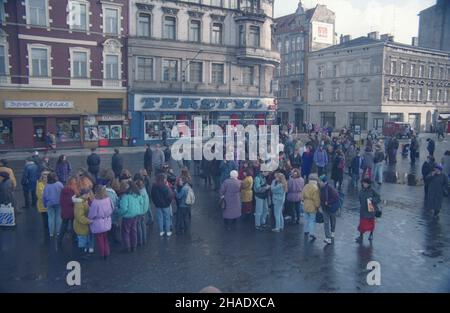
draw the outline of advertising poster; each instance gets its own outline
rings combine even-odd
[[[110,139],[122,139],[122,125],[111,125],[111,130]]]
[[[110,130],[109,125],[100,125],[98,126],[98,130],[99,134],[98,135],[100,139],[110,139]]]
[[[333,24],[324,23],[320,22],[314,22],[312,23],[313,31],[313,35],[312,33],[313,41],[314,43],[333,44],[333,36],[334,38],[333,29]]]
[[[93,126],[89,126],[91,127],[85,127],[85,141],[98,141],[99,137],[98,136],[98,132],[97,127]]]

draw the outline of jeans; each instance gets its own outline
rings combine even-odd
[[[25,206],[26,208],[30,208],[31,206],[35,207],[37,203],[37,200],[36,189],[29,190],[25,189],[23,191],[25,202]],[[30,201],[30,192],[31,194],[31,204]]]
[[[305,217],[304,215],[305,221],[305,225],[304,232],[309,234],[314,235],[315,231],[316,219],[316,213],[305,213]]]
[[[122,218],[122,242],[126,249],[136,248],[137,246],[137,217],[132,217],[134,218]]]
[[[283,230],[284,228],[284,220],[282,211],[284,203],[285,202],[275,201],[274,203],[274,212],[275,224],[275,228],[279,230]]]
[[[324,225],[325,235],[325,236],[327,239],[331,239],[331,233],[333,233],[335,232],[336,220],[336,214],[334,213],[330,213],[325,210],[323,210]],[[331,232],[330,230],[331,228]]]
[[[171,224],[172,223],[171,218],[171,206],[164,208],[157,208],[157,218],[160,231],[161,232],[166,232],[166,233],[170,232]]]
[[[94,239],[92,234],[87,234],[89,235],[79,235],[77,236],[78,240],[78,246],[79,248],[90,249],[94,249]]]
[[[146,212],[147,218],[147,225],[148,225],[152,224],[154,220],[153,215],[151,208],[150,207],[147,213]]]
[[[60,228],[58,241],[61,242],[62,242],[63,238],[69,228],[72,229],[73,229],[73,219],[62,219],[62,221],[61,228]]]
[[[49,227],[48,220],[48,216],[47,212],[42,212],[41,214],[44,230],[46,232],[48,232]]]
[[[189,207],[181,207],[179,206],[176,213],[176,223],[175,228],[177,233],[181,233],[187,231],[188,227],[188,223],[189,213],[190,212]]]
[[[355,189],[356,188],[358,187],[359,177],[359,173],[352,173],[352,183]]]
[[[268,214],[268,203],[267,199],[261,199],[257,197],[255,197],[256,201],[255,212],[255,225],[256,227],[260,227],[262,225],[266,224],[266,222]]]
[[[55,234],[55,230],[56,231],[58,236],[59,232],[59,229],[60,231],[62,221],[61,216],[61,208],[59,204],[55,205],[49,206],[47,213],[48,215],[49,233],[52,238]]]
[[[147,242],[147,237],[146,214],[144,214],[137,217],[137,241],[138,245],[145,245]]]
[[[383,163],[381,162],[377,163],[375,163],[374,168],[374,181],[379,183],[383,183]]]
[[[295,202],[287,201],[286,204],[286,206],[288,214],[293,214],[292,218],[293,217],[295,221],[299,221],[300,217],[300,216],[303,212],[303,205],[302,201]]]

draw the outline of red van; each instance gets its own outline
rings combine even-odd
[[[386,122],[384,123],[383,132],[383,136],[396,137],[399,139],[404,138],[408,138],[408,140],[411,136],[411,128],[410,124],[401,122]]]

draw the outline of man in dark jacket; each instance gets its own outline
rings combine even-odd
[[[326,175],[322,175],[319,179],[320,192],[320,196],[322,212],[324,219],[325,240],[323,241],[327,244],[332,244],[332,240],[334,240],[335,233],[336,219],[336,213],[339,208],[339,195],[335,188],[328,184],[328,180]]]
[[[112,169],[115,174],[116,178],[118,178],[123,169],[123,159],[121,155],[119,153],[119,149],[114,149],[114,153],[115,152],[112,157]]]
[[[295,168],[300,169],[302,162],[302,157],[299,150],[296,150],[292,156],[290,158],[290,162],[292,167]]]
[[[173,200],[174,196],[173,192],[169,186],[167,179],[167,176],[163,173],[161,173],[156,176],[156,181],[153,185],[151,191],[151,198],[157,210],[157,218],[159,226],[160,232],[160,236],[164,235],[165,232],[168,237],[172,234],[170,229],[172,225],[171,216],[171,204]]]
[[[424,179],[429,188],[428,194],[425,200],[425,204],[426,208],[434,211],[433,217],[437,219],[441,208],[444,194],[444,190],[448,188],[448,176],[442,173],[442,169],[443,169],[441,165],[436,165],[432,172],[428,174],[428,176]]]
[[[419,145],[417,139],[415,135],[412,135],[412,137],[410,147],[410,151],[411,165],[415,165],[415,163],[418,153],[419,149]]]
[[[423,163],[421,172],[424,180],[424,184],[425,198],[426,198],[428,193],[429,187],[428,182],[427,184],[426,177],[431,173],[432,173],[436,165],[434,157],[430,156],[428,156],[426,161]]]
[[[146,150],[144,154],[144,167],[147,171],[148,176],[151,177],[152,173],[152,151],[149,144],[146,144]]]
[[[25,201],[24,209],[30,208],[30,193],[31,195],[31,207],[36,207],[37,201],[36,190],[37,182],[39,178],[39,169],[35,162],[30,159],[27,159],[22,178],[21,182]]]
[[[99,170],[100,170],[100,163],[101,161],[99,156],[95,153],[96,149],[92,147],[91,151],[91,155],[88,156],[87,160],[88,170],[90,174],[92,174],[95,179],[97,179]]]
[[[427,141],[428,142],[427,149],[429,153],[430,156],[434,156],[435,146],[435,141],[430,138],[428,138]]]

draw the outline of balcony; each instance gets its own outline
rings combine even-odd
[[[264,11],[264,10],[258,8],[252,7],[245,7],[240,9],[240,13],[238,13],[235,17],[235,21],[251,20],[259,22],[264,22],[267,16],[266,15]]]
[[[300,104],[304,102],[304,98],[301,96],[294,96],[291,98],[292,102],[292,103],[296,104]]]
[[[236,55],[238,60],[247,61],[254,61],[275,64],[273,65],[278,65],[280,62],[280,53],[276,51],[261,49],[263,48],[240,47],[237,51]]]

